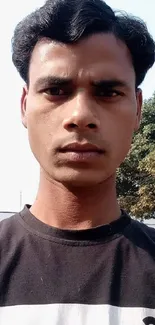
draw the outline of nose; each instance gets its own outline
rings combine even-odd
[[[100,122],[98,117],[97,116],[96,104],[93,100],[93,98],[89,98],[88,95],[84,94],[85,93],[80,93],[68,103],[67,104],[67,116],[63,121],[63,128],[67,129],[69,131],[73,130],[71,129],[86,130],[92,129],[95,131],[99,128]]]

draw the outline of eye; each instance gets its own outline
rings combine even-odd
[[[106,99],[110,99],[117,98],[117,97],[122,95],[122,93],[116,90],[111,89],[113,90],[101,89],[97,89],[95,93],[96,96],[105,98]]]
[[[52,87],[45,90],[44,89],[44,93],[45,93],[50,96],[62,96],[66,95],[66,91],[61,88],[57,86],[54,86]]]

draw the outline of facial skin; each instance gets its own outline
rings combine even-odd
[[[66,45],[58,43],[45,39],[37,43],[32,55],[29,72],[29,85],[23,89],[22,102],[22,121],[24,125],[28,130],[29,140],[32,152],[38,161],[44,174],[49,180],[59,182],[68,187],[88,187],[96,185],[105,181],[110,177],[115,174],[117,168],[124,159],[128,152],[131,144],[133,132],[138,129],[140,121],[142,100],[142,96],[140,91],[135,92],[135,74],[130,54],[125,44],[118,40],[111,34],[101,34],[94,35],[75,44],[70,45]],[[62,147],[74,142],[92,144],[98,147],[102,152],[95,155],[87,154],[77,159],[76,153],[59,152]]]

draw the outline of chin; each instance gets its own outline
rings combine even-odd
[[[69,187],[82,187],[80,188],[96,186],[97,184],[101,184],[102,182],[108,178],[108,176],[104,174],[103,176],[103,172],[102,170],[102,174],[96,171],[82,171],[70,170],[70,171],[63,173],[62,171],[57,172],[54,176],[55,181],[56,181],[63,184],[64,186]]]

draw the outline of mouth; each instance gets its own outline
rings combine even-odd
[[[66,159],[71,161],[80,162],[89,161],[93,159],[93,160],[98,158],[105,152],[97,146],[89,143],[79,143],[75,142],[67,145],[61,148],[60,148],[59,152],[66,157]]]

